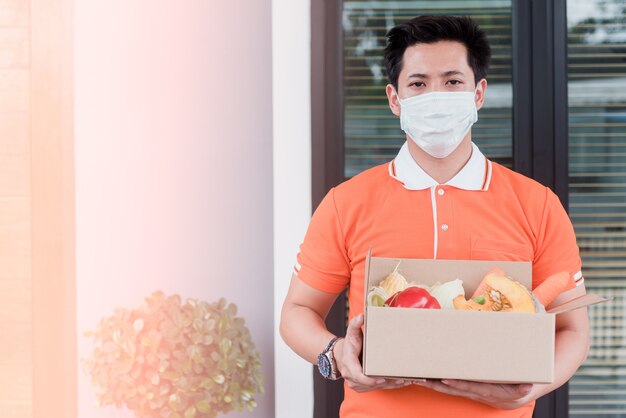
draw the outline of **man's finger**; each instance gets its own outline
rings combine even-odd
[[[344,367],[348,369],[349,379],[354,385],[361,385],[369,387],[385,384],[386,380],[382,378],[374,378],[363,375],[362,366],[358,358],[362,348],[362,338],[361,327],[364,321],[363,315],[361,314],[355,317],[349,322],[343,347],[344,353]]]
[[[344,350],[348,349],[347,350],[352,353],[357,357],[360,353],[362,346],[362,334],[360,328],[363,322],[363,315],[358,315],[349,322],[344,342]]]
[[[379,386],[385,384],[385,379],[368,377],[361,374],[362,375],[352,376],[348,379],[350,383],[355,386],[363,386],[372,387]]]
[[[427,381],[418,381],[413,383],[413,384],[435,390],[439,392],[445,393],[451,395],[461,396],[463,394],[467,394],[467,393],[445,384],[438,381],[429,380]]]
[[[396,389],[412,385],[412,382],[408,381],[404,381],[400,384],[398,380],[387,380],[383,383],[372,386],[373,385],[363,385],[356,383],[349,382],[349,386],[354,390],[358,392],[364,392],[374,390],[379,390]]]
[[[351,336],[355,336],[360,338],[361,334],[362,335],[361,331],[361,327],[363,324],[363,315],[361,314],[355,317],[349,322],[346,334],[346,337]]]
[[[343,368],[345,369],[344,378],[356,384],[371,386],[379,385],[385,382],[385,379],[381,378],[376,378],[365,376],[363,373],[362,366],[359,360],[358,356],[361,350],[361,345],[344,344],[343,349]]]
[[[446,385],[454,388],[461,391],[476,394],[482,397],[489,397],[493,395],[495,390],[506,390],[505,386],[473,381],[457,380],[443,379],[441,382]]]

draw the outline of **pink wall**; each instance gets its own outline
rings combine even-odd
[[[77,309],[79,334],[94,327],[102,316],[110,315],[115,307],[134,308],[155,289],[213,302],[222,296],[237,304],[261,353],[266,394],[258,397],[258,407],[254,412],[232,413],[228,417],[274,417],[273,338],[272,161],[271,0],[158,2],[113,0],[105,2],[75,2],[75,86]],[[80,369],[79,374],[79,417],[132,417],[132,413],[94,407],[92,386]],[[87,356],[91,342],[79,335],[79,357]]]

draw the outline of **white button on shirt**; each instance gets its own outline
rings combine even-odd
[[[451,207],[456,191],[448,195],[442,186],[450,190],[454,188],[467,191],[488,191],[491,178],[491,162],[485,158],[476,145],[472,143],[472,153],[468,161],[454,177],[443,185],[439,183],[431,177],[419,166],[410,153],[407,142],[405,142],[396,157],[388,166],[390,176],[400,182],[408,190],[416,191],[430,189],[434,235],[433,250],[433,258],[437,259],[438,250],[440,245],[444,247],[452,245],[455,236],[452,232],[448,232],[453,221],[451,214]],[[444,219],[451,224],[440,222]],[[445,200],[441,197],[446,195]]]

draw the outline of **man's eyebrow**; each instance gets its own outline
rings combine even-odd
[[[458,76],[458,75],[462,76],[466,75],[462,72],[457,70],[450,70],[443,73],[442,72],[442,76],[446,77],[453,76]],[[431,77],[427,74],[421,73],[415,73],[408,75],[407,79],[416,78],[428,79]]]
[[[413,73],[415,74],[411,74],[406,78],[423,78],[427,79],[430,78],[427,74],[417,73]]]

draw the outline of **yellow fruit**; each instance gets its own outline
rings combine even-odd
[[[383,288],[388,295],[393,295],[398,292],[405,290],[408,286],[408,282],[398,271],[400,263],[399,262],[394,271],[387,276],[378,285]]]
[[[522,284],[502,274],[494,274],[491,271],[483,280],[479,288],[484,288],[484,293],[477,298],[465,300],[463,296],[459,296],[454,299],[453,303],[456,309],[465,310],[511,312],[509,311],[536,313],[536,307],[531,292]],[[480,303],[476,299],[481,298]]]

